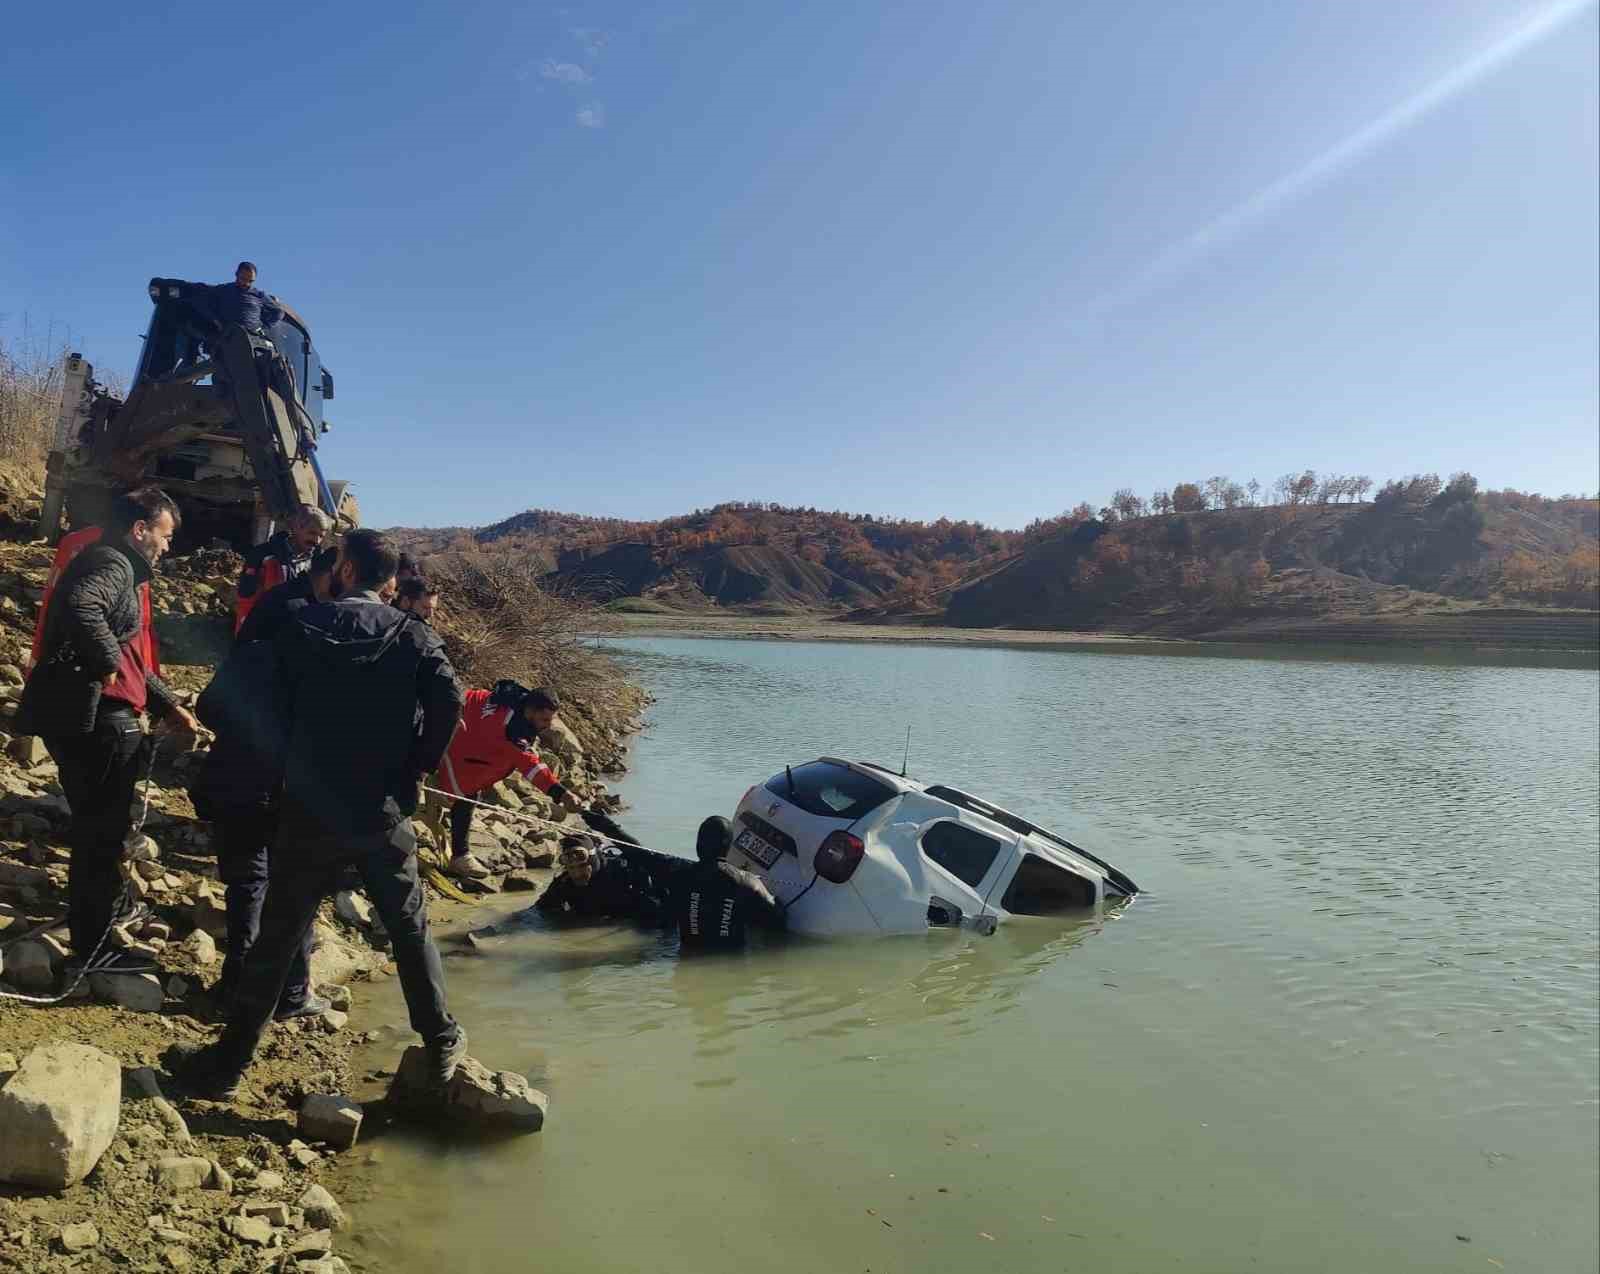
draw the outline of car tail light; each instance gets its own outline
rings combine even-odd
[[[830,833],[817,851],[814,861],[815,871],[823,878],[833,883],[845,883],[850,879],[863,857],[865,846],[860,838],[842,830]]]

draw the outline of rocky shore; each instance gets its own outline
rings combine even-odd
[[[440,1099],[418,1093],[405,1059],[395,1056],[388,1099],[363,1106],[344,1095],[357,1090],[351,1054],[374,1035],[349,1027],[365,985],[394,975],[384,932],[359,889],[327,901],[317,922],[312,984],[335,1006],[321,1017],[276,1025],[234,1104],[186,1100],[162,1068],[171,1047],[212,1038],[218,1017],[210,991],[220,970],[225,914],[207,826],[196,819],[184,787],[203,754],[168,744],[158,750],[149,786],[149,813],[126,875],[149,914],[114,937],[117,944],[154,957],[159,973],[89,978],[65,1002],[43,1006],[0,997],[0,1271],[78,1270],[335,1271],[350,1268],[338,1247],[352,1219],[324,1185],[335,1158],[376,1122],[428,1113]],[[44,544],[0,541],[0,991],[50,997],[64,985],[67,850],[62,842],[68,808],[42,743],[9,733],[51,550]],[[237,557],[215,548],[163,563],[153,592],[166,676],[176,689],[192,699],[225,649]],[[473,850],[494,875],[462,887],[474,894],[540,890],[547,884],[562,815],[530,785],[515,779],[484,796],[494,807],[475,820]],[[571,787],[613,809],[604,779],[622,771],[626,742],[646,701],[618,675],[562,709],[562,727],[541,739],[541,752]],[[452,1120],[527,1131],[543,1122],[543,1099],[524,1077],[466,1066],[446,1098]],[[437,928],[468,928],[476,905],[429,893]],[[434,853],[431,832],[416,822],[425,857]]]

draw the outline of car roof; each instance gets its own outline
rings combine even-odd
[[[1130,895],[1138,892],[1138,887],[1119,870],[1087,850],[1061,836],[993,803],[949,785],[924,783],[878,763],[849,760],[832,756],[820,756],[819,761],[838,765],[871,777],[900,793],[915,793],[1014,832],[1033,850],[1053,858],[1067,857],[1080,868],[1088,864]]]
[[[886,784],[899,792],[923,792],[927,785],[915,779],[911,779],[888,767],[871,762],[847,760],[843,758],[825,755],[817,758],[821,762],[838,765],[866,775]]]

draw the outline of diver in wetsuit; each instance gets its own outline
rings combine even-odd
[[[761,877],[723,861],[733,836],[728,819],[715,816],[705,819],[698,831],[696,845],[697,863],[676,877],[673,887],[673,905],[682,951],[735,950],[745,947],[751,926],[779,932],[785,927],[785,913]]]
[[[665,921],[672,877],[690,865],[672,860],[668,856],[613,843],[599,844],[596,837],[572,835],[563,838],[558,859],[560,872],[534,904],[539,911],[571,920],[623,920],[654,928]]]

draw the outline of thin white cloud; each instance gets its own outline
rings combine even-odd
[[[600,129],[605,127],[605,113],[603,104],[594,101],[579,108],[575,115],[576,122],[582,127],[592,129]]]
[[[610,34],[601,28],[575,27],[571,29],[571,34],[583,49],[590,60],[597,58],[610,41]]]
[[[559,62],[552,58],[546,58],[540,66],[539,73],[542,78],[568,84],[584,84],[590,82],[592,77],[589,72],[579,65],[569,62]]]
[[[1280,211],[1318,185],[1334,179],[1431,112],[1462,93],[1567,22],[1593,7],[1597,0],[1559,0],[1521,26],[1289,174],[1263,188],[1222,215],[1168,247],[1121,285],[1091,302],[1091,311],[1105,312],[1143,299],[1183,274],[1223,246],[1235,240]]]

